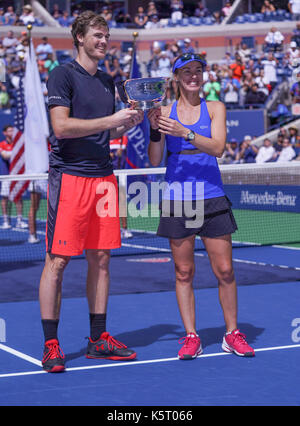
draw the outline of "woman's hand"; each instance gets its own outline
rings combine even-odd
[[[159,131],[164,134],[166,134],[171,135],[177,137],[181,137],[185,139],[189,131],[189,130],[177,121],[167,117],[161,116],[160,116],[158,120]]]
[[[148,111],[147,116],[149,120],[150,124],[150,125],[152,128],[153,129],[158,129],[159,127],[158,121],[161,116],[161,108],[159,107],[157,108],[153,108]]]

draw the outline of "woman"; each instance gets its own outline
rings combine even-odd
[[[229,201],[225,195],[216,158],[221,157],[225,149],[226,133],[226,111],[223,103],[216,101],[206,103],[199,95],[203,80],[203,71],[206,65],[204,58],[197,54],[185,54],[178,57],[173,64],[173,74],[178,87],[177,101],[170,105],[149,110],[148,115],[151,127],[150,131],[149,158],[153,166],[158,166],[163,158],[165,140],[167,145],[168,155],[166,182],[173,187],[180,183],[183,190],[165,191],[162,204],[162,211],[157,235],[169,238],[175,266],[176,280],[176,294],[180,312],[187,335],[183,339],[183,345],[178,354],[179,359],[193,359],[202,353],[201,341],[196,331],[195,318],[195,303],[193,287],[193,280],[195,268],[194,259],[194,247],[196,234],[201,237],[209,257],[212,269],[218,281],[220,302],[223,310],[226,327],[222,348],[227,352],[233,352],[241,356],[254,356],[254,351],[247,343],[245,337],[237,328],[237,292],[232,263],[232,246],[231,235],[237,228],[231,209]],[[187,209],[193,210],[196,204],[196,220],[192,221],[190,215],[185,214]],[[178,218],[178,202],[183,207],[184,213]],[[204,213],[200,215],[204,203]],[[169,201],[170,209],[166,210]]]

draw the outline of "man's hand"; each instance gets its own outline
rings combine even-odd
[[[114,128],[118,128],[122,126],[126,127],[128,129],[132,128],[138,124],[143,121],[144,116],[144,112],[140,110],[137,110],[126,108],[115,113],[111,116],[112,122],[112,127]]]

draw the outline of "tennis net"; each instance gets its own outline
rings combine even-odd
[[[239,228],[233,235],[233,245],[244,247],[260,245],[300,245],[300,161],[281,164],[277,163],[228,165],[220,166],[225,191],[232,203],[233,211]],[[42,175],[0,176],[1,194],[6,195],[11,182],[17,180],[30,180],[30,184],[22,199],[22,225],[17,221],[21,206],[7,200],[6,196],[2,197],[0,224],[0,263],[22,262],[43,260],[45,255],[46,215],[47,217],[47,174]],[[133,236],[122,239],[122,247],[112,251],[112,255],[130,255],[165,252],[169,252],[169,245],[167,239],[156,236],[160,213],[159,206],[161,195],[161,185],[164,181],[165,168],[151,168],[147,169],[115,170],[119,183],[120,216],[126,216],[127,228]],[[34,226],[37,240],[29,241],[29,234]],[[197,238],[195,250],[204,250],[200,238]],[[121,219],[121,227],[126,225]]]

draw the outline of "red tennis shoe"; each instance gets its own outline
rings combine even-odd
[[[230,353],[234,352],[236,355],[246,357],[254,357],[255,353],[252,347],[248,344],[246,340],[246,336],[243,334],[237,329],[230,332],[232,333],[225,334],[223,338],[222,349],[226,352]]]
[[[44,370],[50,373],[57,373],[62,372],[65,370],[65,366],[64,359],[65,357],[60,347],[57,339],[53,339],[45,342],[44,353],[44,355],[42,361],[42,365]]]
[[[183,344],[183,347],[179,350],[178,354],[178,358],[182,360],[186,360],[193,359],[201,355],[203,353],[200,337],[193,333],[189,333],[186,337],[181,337],[183,338],[179,339],[179,343]]]

